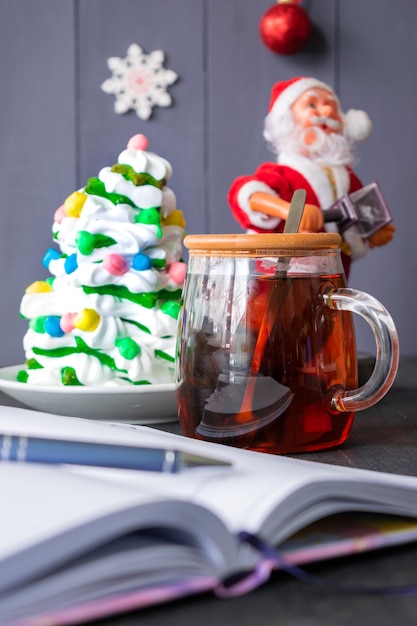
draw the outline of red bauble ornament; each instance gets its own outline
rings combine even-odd
[[[304,9],[299,5],[297,0],[278,0],[277,4],[269,8],[263,16],[260,23],[260,31],[262,39],[266,46],[278,54],[292,54],[301,50],[306,44],[311,32],[311,23]]]

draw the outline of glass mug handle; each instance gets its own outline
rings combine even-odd
[[[335,388],[330,401],[332,409],[339,412],[353,412],[369,408],[382,399],[392,386],[397,372],[399,361],[399,344],[397,332],[391,316],[386,309],[378,300],[366,293],[349,288],[330,289],[323,294],[325,306],[336,311],[349,311],[357,314],[366,320],[371,327],[376,341],[376,357],[374,369],[368,381],[358,389],[347,391],[341,388]]]

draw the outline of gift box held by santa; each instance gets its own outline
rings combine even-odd
[[[379,192],[380,203],[367,202],[363,204],[367,219],[362,224],[370,220],[374,226],[368,235],[362,227],[360,219],[334,219],[334,213],[329,208],[338,206],[338,201],[343,198],[351,205],[349,198],[364,196],[362,183],[352,170],[355,144],[369,136],[372,126],[368,115],[363,111],[353,110],[343,113],[337,96],[331,87],[312,77],[298,77],[276,83],[272,89],[269,111],[264,123],[264,135],[269,147],[277,156],[276,162],[262,163],[252,176],[240,176],[232,183],[228,196],[229,203],[235,218],[244,229],[253,233],[282,232],[288,212],[290,201],[295,190],[301,188],[306,190],[306,203],[299,232],[340,231],[343,239],[342,256],[346,276],[349,275],[350,263],[366,254],[368,247],[383,245],[392,239],[395,228],[390,222],[390,214]],[[384,217],[380,218],[383,204]]]

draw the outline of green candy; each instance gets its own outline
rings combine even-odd
[[[102,234],[93,234],[83,230],[77,233],[75,238],[75,242],[78,249],[82,255],[87,256],[91,254],[95,248],[109,247],[117,242],[112,238]]]
[[[160,213],[156,207],[151,207],[146,209],[142,209],[135,217],[135,222],[139,223],[148,224],[160,225]]]
[[[29,321],[29,328],[34,331],[38,333],[45,333],[45,322],[47,318],[47,316],[40,316]]]
[[[141,353],[140,346],[132,339],[128,337],[116,341],[116,345],[122,357],[128,360],[132,360]]]
[[[29,375],[27,371],[25,370],[20,370],[17,374],[16,378],[18,382],[25,383],[27,382]]]
[[[162,230],[160,224],[160,213],[156,207],[152,207],[150,208],[141,210],[139,214],[135,216],[134,222],[137,223],[157,226],[157,234],[158,238],[162,237]]]
[[[161,306],[161,311],[175,319],[179,318],[178,317],[181,306],[181,303],[172,301],[165,301]]]
[[[61,369],[61,380],[64,386],[83,386],[78,379],[74,368],[67,366]]]
[[[139,296],[142,296],[139,301],[140,304],[146,308],[153,308],[155,305],[156,301],[156,297],[154,293],[144,293],[140,294],[136,294]]]
[[[75,241],[76,245],[81,254],[86,255],[84,256],[90,255],[93,251],[95,247],[94,242],[95,244],[95,239],[93,235],[87,231],[80,231],[76,234]]]

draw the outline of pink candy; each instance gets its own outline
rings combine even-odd
[[[113,253],[107,255],[103,260],[103,267],[111,274],[116,276],[120,276],[124,274],[128,271],[129,267],[124,257],[118,254]]]
[[[67,333],[71,332],[74,328],[74,320],[77,314],[78,313],[66,313],[61,317],[60,324],[61,329],[66,333]]]
[[[185,279],[186,272],[187,268],[187,264],[183,262],[174,262],[169,266],[168,270],[168,274],[173,281],[178,284],[182,285]]]
[[[54,221],[59,224],[61,224],[63,219],[66,217],[66,213],[63,203],[61,206],[56,209],[54,216]]]
[[[146,136],[142,134],[137,134],[133,136],[132,136],[129,141],[126,148],[130,149],[139,150],[143,151],[147,149],[149,144],[149,142]]]

